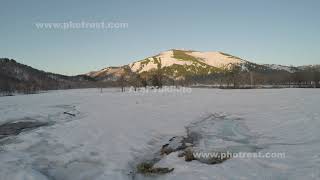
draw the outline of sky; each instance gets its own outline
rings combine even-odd
[[[222,51],[256,63],[261,63],[291,65],[320,64],[320,0],[314,0],[163,0],[65,0],[0,0],[0,57],[7,57],[41,70],[70,75],[80,74],[110,66],[119,66],[154,55],[166,50],[175,48],[182,49],[189,49],[201,51]],[[127,28],[111,29],[86,28],[78,29],[53,29],[37,28],[36,23],[66,23],[71,22],[86,22],[93,23],[98,22],[127,23]]]

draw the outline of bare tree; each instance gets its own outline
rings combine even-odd
[[[161,58],[159,58],[158,61],[157,65],[157,69],[154,81],[156,86],[160,88],[162,88],[163,84],[163,73],[162,69]]]
[[[320,72],[316,71],[314,75],[314,77],[315,87],[318,88],[320,87],[319,85],[320,77]]]
[[[241,71],[241,67],[239,65],[235,64],[231,64],[230,68],[226,73],[228,85],[229,87],[230,81],[231,81],[233,85],[233,88],[235,88],[239,87],[239,81],[238,83],[240,73]]]
[[[143,86],[143,82],[142,82],[143,80],[140,75],[140,74],[135,73],[131,73],[129,81],[129,84],[134,87],[134,91],[138,90],[136,89],[138,88],[142,86]]]
[[[118,80],[118,84],[119,84],[121,88],[121,92],[124,92],[125,90],[126,81],[125,76],[123,73]]]

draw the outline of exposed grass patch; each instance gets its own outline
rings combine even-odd
[[[172,172],[175,169],[173,168],[163,168],[157,167],[159,168],[154,167],[153,168],[154,164],[147,162],[143,162],[137,165],[137,172],[141,174],[148,175],[165,174]]]
[[[173,65],[168,67],[164,67],[163,70],[163,72],[167,75],[175,77],[191,75],[206,75],[220,71],[220,69],[213,67],[209,66],[205,66],[187,65],[181,65],[175,64]]]
[[[184,60],[189,61],[195,62],[193,61],[198,62],[200,61],[195,57],[190,55],[189,55],[186,53],[184,52],[186,51],[178,50],[172,50],[173,52],[173,58]]]
[[[141,64],[142,66],[147,65],[150,61],[150,59],[148,58],[143,60],[142,59]]]

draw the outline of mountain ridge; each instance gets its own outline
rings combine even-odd
[[[182,79],[189,75],[206,75],[219,72],[225,72],[229,70],[235,66],[239,66],[242,71],[285,71],[291,73],[298,71],[300,67],[289,66],[274,64],[258,64],[241,58],[230,54],[219,51],[201,51],[177,49],[169,49],[169,50],[161,52],[155,55],[124,65],[116,67],[107,67],[97,71],[93,71],[86,74],[91,77],[103,79],[105,76],[107,80],[114,79],[114,80],[118,78],[122,75],[121,72],[126,72],[129,70],[134,73],[142,74],[159,69],[163,70],[165,75],[174,79]]]

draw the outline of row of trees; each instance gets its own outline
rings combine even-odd
[[[256,85],[272,85],[276,86],[279,85],[291,87],[319,87],[320,77],[320,71],[306,70],[291,73],[284,71],[257,72],[253,71],[249,72],[237,71],[232,71],[207,75],[197,76],[190,76],[185,79],[185,84],[198,84],[196,83],[205,84],[216,84],[222,87],[234,88],[249,87],[253,87]]]
[[[152,87],[162,88],[162,87],[164,83],[163,79],[164,76],[160,73],[154,73],[156,74],[149,75],[149,76],[137,74],[132,74],[131,76],[121,75],[117,81],[116,85],[120,87],[122,92],[124,92],[126,87],[130,86],[135,88],[134,89],[136,92],[137,88],[141,87],[154,86]]]
[[[124,75],[118,80],[117,85],[121,87],[123,92],[126,86],[132,86],[136,89],[138,87],[154,86],[160,88],[164,85],[178,85],[187,86],[197,84],[201,84],[216,85],[220,87],[227,88],[253,88],[259,85],[264,85],[294,87],[320,87],[320,71],[312,69],[307,69],[291,73],[286,71],[277,70],[255,71],[251,71],[249,72],[241,70],[241,67],[237,66],[232,66],[229,71],[222,72],[205,75],[194,75],[185,77],[185,79],[177,80],[173,80],[165,76],[160,68],[151,72],[139,74],[131,74],[127,77]]]
[[[38,92],[40,89],[39,87],[32,83],[24,83],[13,81],[12,81],[5,79],[0,79],[0,95],[5,96],[10,96],[14,94],[15,93],[20,93],[29,94]]]

